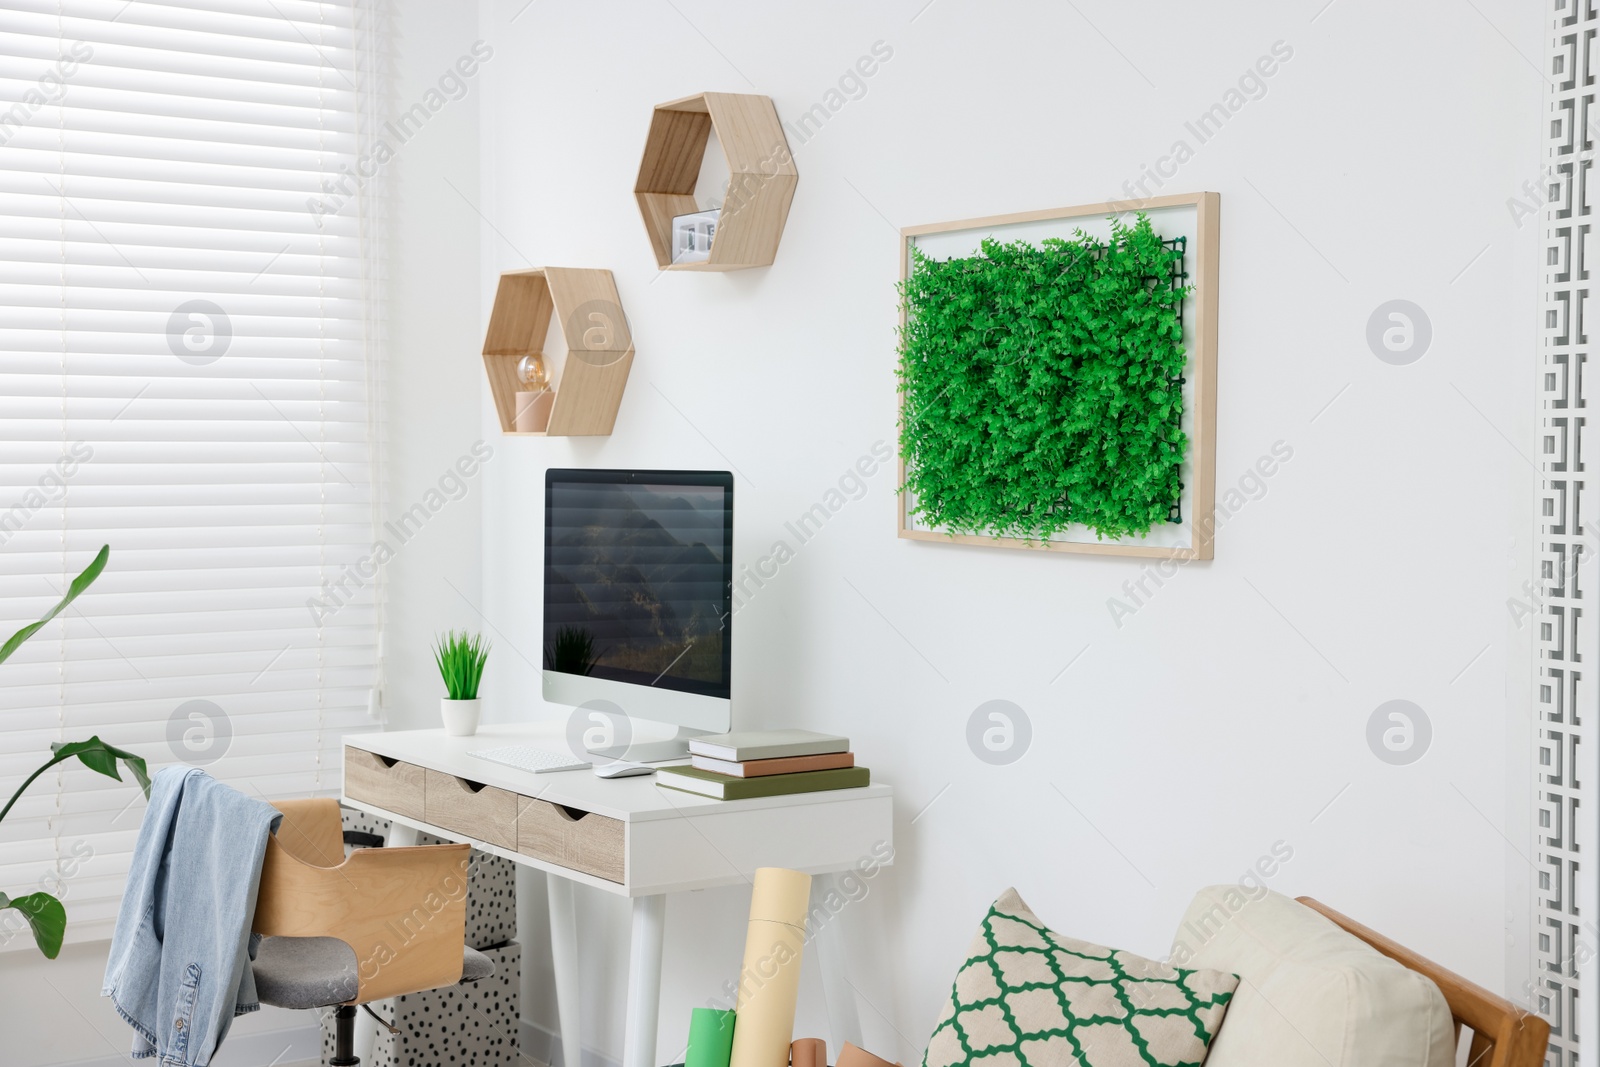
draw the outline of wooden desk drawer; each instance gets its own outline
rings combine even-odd
[[[379,756],[367,751],[347,746],[344,751],[344,793],[353,800],[364,800],[400,815],[420,820],[425,817],[424,804],[425,778],[422,767]]]
[[[518,794],[494,787],[471,782],[430,768],[425,773],[425,822],[512,850],[517,848],[517,811],[520,798]]]
[[[520,853],[619,883],[624,881],[625,826],[622,821],[522,796],[517,818],[517,849]]]

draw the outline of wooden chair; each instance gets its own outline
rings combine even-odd
[[[1456,1023],[1457,1042],[1469,1041],[1467,1067],[1543,1067],[1549,1036],[1549,1025],[1545,1020],[1467,980],[1311,898],[1298,897],[1299,902],[1311,908],[1384,955],[1429,978],[1439,987]]]
[[[261,1002],[300,1010],[337,1005],[335,1067],[358,1067],[352,1048],[355,1008],[371,1001],[484,978],[494,973],[491,959],[464,945],[470,845],[461,844],[356,850],[346,859],[339,806],[333,798],[276,802],[284,816],[276,833],[269,837],[252,930],[264,936],[253,968]]]

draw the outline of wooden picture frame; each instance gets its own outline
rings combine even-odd
[[[909,494],[902,490],[897,501],[897,537],[915,541],[1021,549],[1049,552],[1179,559],[1212,559],[1215,528],[1215,437],[1220,195],[1212,191],[1150,198],[1136,206],[1115,202],[992,216],[907,227],[901,230],[899,279],[903,284],[911,272],[911,251],[922,239],[942,235],[971,235],[974,247],[985,236],[1008,241],[1033,224],[1061,224],[1062,236],[1069,236],[1076,225],[1089,226],[1115,216],[1130,225],[1138,212],[1173,217],[1193,211],[1192,246],[1186,250],[1185,264],[1193,290],[1185,310],[1185,341],[1188,359],[1185,370],[1185,416],[1190,448],[1186,461],[1184,536],[1168,535],[1177,543],[1153,544],[1131,538],[1097,541],[1093,537],[1030,542],[1011,537],[957,534],[917,527],[910,516]],[[904,487],[906,474],[903,456],[899,463],[899,483]],[[898,321],[905,326],[903,306]]]

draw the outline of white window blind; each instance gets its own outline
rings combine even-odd
[[[358,572],[373,543],[375,432],[368,253],[374,175],[359,165],[374,53],[369,0],[6,0],[0,14],[0,640],[44,612],[104,542],[112,546],[108,569],[84,597],[0,667],[0,803],[49,753],[50,742],[100,736],[161,766],[190,761],[250,794],[268,798],[336,792],[340,733],[365,724],[377,674],[376,576]],[[144,803],[136,791],[73,764],[41,779],[0,827],[0,889],[16,895],[45,887],[66,899],[69,941],[109,936]],[[32,947],[15,911],[0,913],[0,948]]]

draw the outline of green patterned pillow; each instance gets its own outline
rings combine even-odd
[[[1239,981],[1234,975],[1208,970],[1183,970],[1123,952],[1059,936],[1045,927],[1012,888],[993,904],[973,942],[925,1053],[922,1067],[1198,1067],[1203,1061]]]

